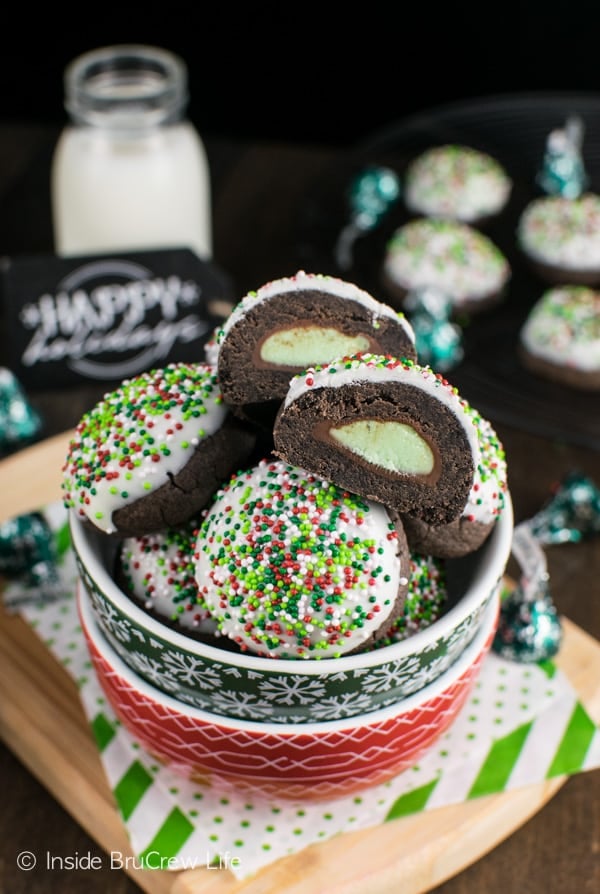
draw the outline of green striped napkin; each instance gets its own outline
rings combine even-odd
[[[76,569],[71,550],[63,551],[61,570],[66,597],[42,607],[24,606],[21,613],[76,681],[110,787],[140,867],[179,870],[208,866],[228,867],[239,879],[250,875],[265,864],[340,833],[376,825],[406,815],[600,767],[600,730],[589,716],[564,674],[550,661],[537,666],[511,663],[491,653],[486,659],[473,694],[448,732],[434,745],[419,763],[389,782],[357,795],[333,801],[296,805],[233,794],[225,797],[206,786],[194,785],[158,763],[139,746],[115,718],[94,675],[78,620],[74,597]],[[64,533],[65,516],[58,505],[43,510],[59,536]],[[111,856],[119,868],[119,854]]]

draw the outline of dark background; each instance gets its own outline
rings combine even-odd
[[[408,3],[330,4],[262,4],[151,3],[72,7],[66,15],[58,4],[50,9],[4,11],[2,50],[0,54],[0,120],[60,124],[64,121],[62,78],[65,65],[82,52],[105,44],[131,42],[155,44],[179,53],[188,64],[190,85],[189,115],[203,135],[334,145],[357,145],[409,114],[450,102],[505,94],[567,91],[600,92],[598,53],[599,4],[588,0],[552,4],[535,2],[412,2]],[[11,16],[24,14],[27,23],[12,23]]]

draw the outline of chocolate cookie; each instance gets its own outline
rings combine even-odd
[[[470,224],[476,226],[482,226],[499,215],[508,202],[512,188],[512,182],[507,173],[497,160],[488,154],[469,146],[453,144],[444,144],[426,149],[410,163],[404,176],[404,200],[407,208],[414,214],[438,217]]]
[[[414,333],[404,315],[379,302],[356,285],[328,276],[300,272],[294,276],[273,281],[245,297],[222,326],[217,338],[217,365],[220,384],[225,401],[240,414],[271,425],[293,375],[314,364],[327,362],[337,357],[368,351],[416,359]]]
[[[409,553],[401,522],[381,506],[338,488],[330,482],[282,462],[263,460],[250,470],[233,477],[208,510],[198,534],[196,576],[199,592],[224,636],[229,637],[243,649],[270,658],[333,658],[370,647],[380,637],[387,636],[403,609],[410,575]]]
[[[309,370],[292,380],[274,427],[275,454],[287,461],[300,466],[366,498],[378,501],[402,514],[414,515],[430,524],[445,524],[460,516],[467,502],[479,456],[477,434],[470,409],[447,381],[427,367],[395,358],[366,354]]]
[[[536,375],[574,388],[591,391],[600,390],[600,291],[583,286],[565,285],[548,289],[534,305],[520,331],[518,350],[524,366]]]
[[[454,313],[476,313],[486,310],[502,301],[511,276],[511,270],[508,260],[492,240],[470,225],[442,218],[422,217],[408,222],[396,230],[386,245],[381,274],[383,284],[394,302],[403,307],[407,294],[414,289],[435,288],[448,296]]]
[[[405,640],[419,631],[425,629],[441,617],[447,606],[448,600],[448,593],[446,575],[446,565],[443,559],[411,551],[410,558],[410,570],[408,590],[402,613],[397,618],[386,637],[378,638],[373,647],[378,648]]]
[[[82,418],[70,442],[63,470],[62,486],[65,506],[76,511],[105,533],[123,537],[138,536],[182,524],[204,507],[222,484],[249,456],[255,444],[255,433],[231,415],[223,401],[214,368],[205,364],[172,364],[123,382],[119,388],[108,394]]]
[[[141,536],[123,539],[119,550],[117,571],[124,590],[134,602],[154,617],[185,634],[204,639],[215,637],[217,627],[199,594],[195,578],[195,556],[197,533],[201,521],[195,518],[180,527]]]
[[[595,286],[600,284],[600,196],[593,193],[586,193],[576,199],[553,195],[536,198],[527,205],[519,220],[517,230],[517,242],[521,251],[538,277],[551,285],[562,284]]]

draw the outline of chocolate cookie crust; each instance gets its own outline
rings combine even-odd
[[[431,555],[437,558],[458,558],[477,550],[487,538],[495,526],[495,521],[484,523],[469,520],[463,516],[454,520],[448,524],[439,526],[430,525],[421,519],[404,515],[403,522],[410,549],[420,554]]]
[[[384,383],[363,381],[360,385],[350,384],[329,388],[315,388],[300,395],[279,411],[274,430],[275,453],[286,461],[308,469],[359,495],[379,502],[402,514],[414,515],[432,524],[445,524],[460,515],[466,503],[473,479],[474,467],[470,444],[460,420],[446,405],[417,387],[394,381]],[[429,446],[434,457],[434,468],[430,474],[422,475],[391,471],[354,453],[336,442],[330,434],[332,428],[338,428],[357,420],[400,423],[413,429]]]

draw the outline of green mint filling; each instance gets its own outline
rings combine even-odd
[[[371,463],[382,467],[387,470],[407,474],[426,475],[432,472],[434,465],[434,457],[431,449],[425,440],[410,425],[393,421],[360,420],[337,428],[330,428],[330,435],[348,450]]]
[[[341,357],[369,350],[369,339],[361,334],[354,336],[346,335],[335,329],[315,326],[308,327],[304,326],[277,331],[264,340],[260,350],[261,361],[276,365],[296,366],[302,368],[319,363],[327,362],[337,357]]]

